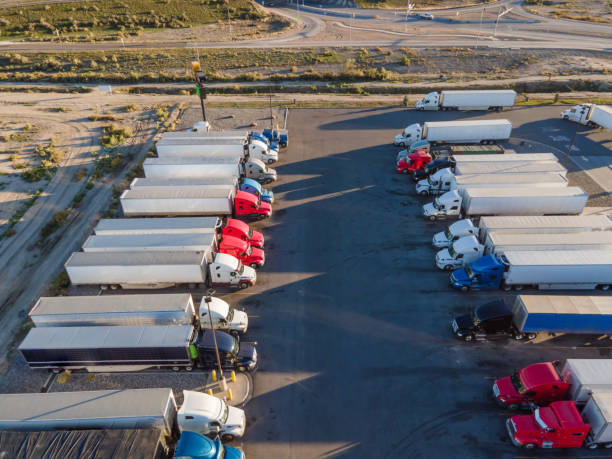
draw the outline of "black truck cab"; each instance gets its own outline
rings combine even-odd
[[[444,157],[435,159],[427,164],[425,168],[416,170],[412,172],[412,177],[415,182],[417,182],[428,177],[432,174],[441,169],[448,168],[454,168],[455,164],[454,160],[450,157]]]
[[[482,305],[474,309],[472,313],[456,316],[451,325],[453,332],[455,336],[466,341],[505,338],[513,337],[516,339],[522,339],[523,335],[516,330],[513,324],[513,318],[512,309],[507,306],[503,300],[499,299]]]
[[[257,352],[255,346],[249,343],[244,342],[240,343],[236,338],[222,331],[215,330],[214,332],[219,352],[219,356],[221,363],[222,369],[245,371],[251,371],[255,369],[257,364]],[[213,333],[211,329],[204,329],[202,333],[198,338],[196,343],[198,354],[198,367],[206,369],[217,369],[217,361]]]

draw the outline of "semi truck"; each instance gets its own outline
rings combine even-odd
[[[90,253],[117,252],[138,252],[142,251],[147,252],[165,252],[169,251],[180,252],[197,252],[216,251],[218,247],[216,233],[156,234],[111,235],[92,235],[87,238],[82,247],[83,252]]]
[[[227,302],[215,297],[204,297],[197,311],[190,293],[179,294],[109,295],[62,297],[41,297],[29,313],[30,318],[36,327],[105,326],[138,325],[191,325],[204,328],[211,328],[210,319],[212,317],[214,328],[236,336],[240,333],[245,333],[248,327],[248,317],[245,312],[232,308]]]
[[[476,235],[481,242],[485,240],[489,231],[508,233],[514,232],[519,233],[561,233],[607,231],[612,230],[612,220],[607,215],[582,215],[560,216],[518,216],[488,216],[480,218],[479,226],[474,225],[471,219],[463,219],[454,223],[444,232],[439,232],[434,235],[432,243],[434,247],[448,247],[450,243],[464,236]]]
[[[394,145],[405,146],[409,146],[415,142],[425,140],[431,144],[446,143],[474,143],[493,144],[499,141],[505,141],[509,139],[512,128],[512,123],[504,119],[494,120],[456,121],[438,122],[426,122],[421,125],[417,123],[409,125],[402,133],[395,136],[394,141]]]
[[[111,326],[51,327],[31,328],[18,348],[31,369],[46,369],[54,372],[82,370],[88,372],[141,371],[154,368],[191,371],[196,368],[211,370],[218,368],[215,346],[215,339],[218,348],[222,368],[230,370],[251,371],[255,369],[257,362],[257,353],[254,345],[240,341],[231,335],[218,330],[203,329],[199,331],[192,325],[156,325],[152,326]]]
[[[274,142],[278,143],[282,147],[288,147],[288,129],[268,128],[270,129],[264,129],[262,133],[263,136],[269,139],[270,142]]]
[[[518,164],[532,162],[557,162],[558,160],[556,156],[552,153],[506,153],[508,154],[490,155],[458,155],[452,156],[452,159],[455,164],[463,164],[484,163],[488,164],[507,163],[516,163]]]
[[[494,110],[499,111],[504,108],[514,106],[516,96],[516,92],[513,90],[447,90],[449,91],[433,92],[429,93],[421,100],[416,102],[415,106],[416,110],[442,111],[453,110]]]
[[[224,186],[230,186],[234,189],[244,191],[257,196],[264,202],[273,203],[274,199],[273,192],[262,187],[260,183],[253,179],[247,178],[240,179],[236,176],[222,176],[220,177],[173,179],[137,178],[133,179],[130,185],[130,189],[151,188],[165,188],[169,187],[178,188],[218,188]]]
[[[444,270],[456,269],[472,262],[486,254],[501,255],[508,251],[525,251],[544,250],[548,251],[559,250],[612,250],[612,232],[542,233],[505,233],[489,232],[483,244],[473,235],[465,236],[453,242],[448,249],[443,249],[438,252],[435,259],[437,267]]]
[[[511,162],[505,163],[464,163],[454,165],[454,171],[455,175],[495,174],[516,173],[530,174],[533,173],[557,173],[566,176],[567,172],[566,168],[562,166],[557,160],[548,162],[532,161],[524,162],[519,164]]]
[[[196,138],[169,138],[158,141],[156,145],[157,154],[159,158],[187,157],[204,158],[218,157],[243,158],[255,158],[269,164],[278,161],[278,151],[270,148],[268,144],[256,139],[251,139],[248,143],[241,139],[225,138],[224,139],[216,138],[194,137]]]
[[[536,408],[533,414],[514,415],[506,421],[506,428],[511,441],[515,446],[527,449],[542,448],[577,448],[584,447],[589,449],[606,448],[612,448],[612,394],[605,392],[594,392],[582,411],[578,411],[574,401],[561,401],[553,402],[549,406]]]
[[[502,255],[487,255],[451,273],[450,278],[451,286],[462,291],[501,288],[508,291],[513,288],[517,290],[530,287],[540,289],[599,289],[608,290],[612,284],[612,251],[596,250],[543,250],[541,251],[507,251]]]
[[[150,218],[144,217],[142,218],[131,218],[101,219],[94,229],[94,234],[100,236],[121,235],[156,234],[188,234],[199,233],[203,234],[212,233],[219,233],[224,236],[233,236],[248,242],[252,247],[264,248],[264,236],[260,232],[253,230],[244,222],[238,219],[213,217],[184,217]]]
[[[254,195],[243,191],[238,191],[234,193],[224,190],[181,189],[177,190],[168,187],[168,189],[145,189],[125,190],[120,197],[120,201],[123,213],[126,217],[147,216],[159,216],[163,217],[180,216],[223,216],[228,217],[232,216],[253,219],[262,219],[271,216],[272,212],[270,204],[262,201]]]
[[[419,181],[416,185],[416,193],[422,196],[438,195],[451,190],[458,190],[460,194],[466,186],[473,187],[491,187],[495,186],[500,188],[525,187],[568,187],[568,180],[562,175],[555,172],[529,173],[500,173],[455,175],[450,168],[445,168],[437,171],[426,179]]]
[[[472,312],[455,317],[451,323],[451,327],[455,336],[466,341],[494,338],[534,339],[540,333],[592,334],[599,333],[608,333],[612,331],[612,298],[604,296],[518,295],[514,301],[513,306],[509,306],[501,299],[478,306]]]
[[[220,434],[222,438],[229,440],[242,435],[247,422],[243,410],[225,404],[223,400],[199,392],[183,391],[184,399],[179,411],[171,388],[154,388],[152,389],[133,389],[43,393],[0,394],[0,429],[4,431],[21,432],[48,432],[60,430],[92,430],[149,429],[156,430],[170,439],[178,439],[182,432],[189,431],[207,435]],[[73,452],[67,457],[73,457]]]
[[[230,236],[223,236],[218,243],[218,248],[219,252],[229,254],[237,258],[244,264],[249,266],[254,269],[263,267],[265,263],[265,255],[262,249],[255,247],[251,247],[248,242],[236,237]]]
[[[572,400],[579,406],[583,406],[588,400],[591,392],[612,392],[612,359],[567,359],[562,369],[558,368],[560,362],[542,362],[529,365],[516,371],[510,376],[499,378],[493,383],[492,390],[495,399],[500,406],[513,410],[520,408],[527,409],[535,405],[544,406],[552,402],[562,400]],[[574,297],[580,302],[582,297]]]
[[[582,213],[589,195],[578,187],[526,187],[522,188],[472,187],[467,186],[460,193],[456,190],[449,191],[436,198],[433,202],[423,205],[423,216],[433,222],[437,219],[457,216],[476,217],[490,215],[569,215]]]
[[[277,179],[277,174],[275,170],[267,167],[262,161],[252,158],[246,161],[237,161],[233,159],[219,158],[204,158],[177,157],[173,158],[148,158],[142,163],[146,178],[167,178],[171,179],[186,178],[203,178],[212,177],[235,176],[252,178],[262,183],[271,183]]]
[[[562,112],[561,115],[562,119],[571,121],[592,127],[602,127],[609,130],[612,130],[612,107],[593,104],[583,104],[579,105],[576,105]]]
[[[73,252],[65,264],[65,268],[73,285],[99,285],[103,288],[115,289],[119,287],[126,289],[164,288],[180,285],[197,286],[226,286],[244,289],[256,284],[256,272],[251,267],[245,266],[236,258],[228,254],[207,252],[154,252]]]
[[[407,174],[424,168],[431,160],[431,156],[426,151],[422,150],[415,150],[406,156],[398,160],[396,166],[396,172],[398,173]]]

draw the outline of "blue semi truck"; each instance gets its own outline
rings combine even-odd
[[[530,287],[540,289],[597,289],[608,290],[612,284],[612,250],[586,250],[568,251],[552,250],[550,251],[507,251],[503,254],[485,256],[460,269],[453,271],[450,276],[450,286],[463,291],[501,288],[507,291],[512,289],[519,290]]]

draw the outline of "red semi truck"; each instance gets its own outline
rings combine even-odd
[[[218,248],[219,252],[231,255],[239,259],[242,263],[250,266],[253,268],[258,268],[264,266],[265,260],[264,251],[259,248],[253,247],[247,242],[237,237],[229,236],[223,236],[218,243]]]
[[[532,364],[517,371],[511,376],[497,379],[493,385],[493,394],[496,400],[501,406],[511,409],[528,408],[533,404],[543,406],[555,401],[564,400],[571,400],[582,406],[586,403],[591,392],[596,391],[607,391],[612,392],[612,359],[568,359],[562,369],[558,372],[558,362],[547,362]]]
[[[231,218],[226,220],[226,224],[222,227],[221,232],[224,237],[230,236],[231,237],[238,238],[249,243],[251,247],[263,248],[264,244],[264,238],[262,233],[251,229],[246,223],[240,220]]]
[[[407,174],[422,169],[431,161],[431,157],[427,151],[423,150],[416,150],[411,153],[397,162],[396,171],[398,173]]]
[[[506,428],[513,445],[527,449],[542,448],[575,448],[584,447],[590,449],[595,449],[599,447],[612,448],[612,393],[606,392],[593,392],[584,408],[579,412],[574,401],[560,401],[552,402],[548,407],[538,407],[532,414],[511,416],[506,422]]]

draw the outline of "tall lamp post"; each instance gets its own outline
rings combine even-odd
[[[208,290],[207,294],[204,298],[208,311],[208,316],[210,323],[210,328],[212,332],[213,339],[215,350],[221,386],[224,392],[227,390],[227,384],[222,369],[215,331],[210,308],[210,304],[212,301],[213,290]],[[199,306],[202,307],[202,305]]]
[[[196,92],[199,97],[201,104],[202,113],[204,122],[207,122],[207,120],[204,101],[207,97],[207,89],[205,85],[206,81],[206,76],[201,70],[199,61],[192,61],[192,68],[194,75],[196,90]]]

